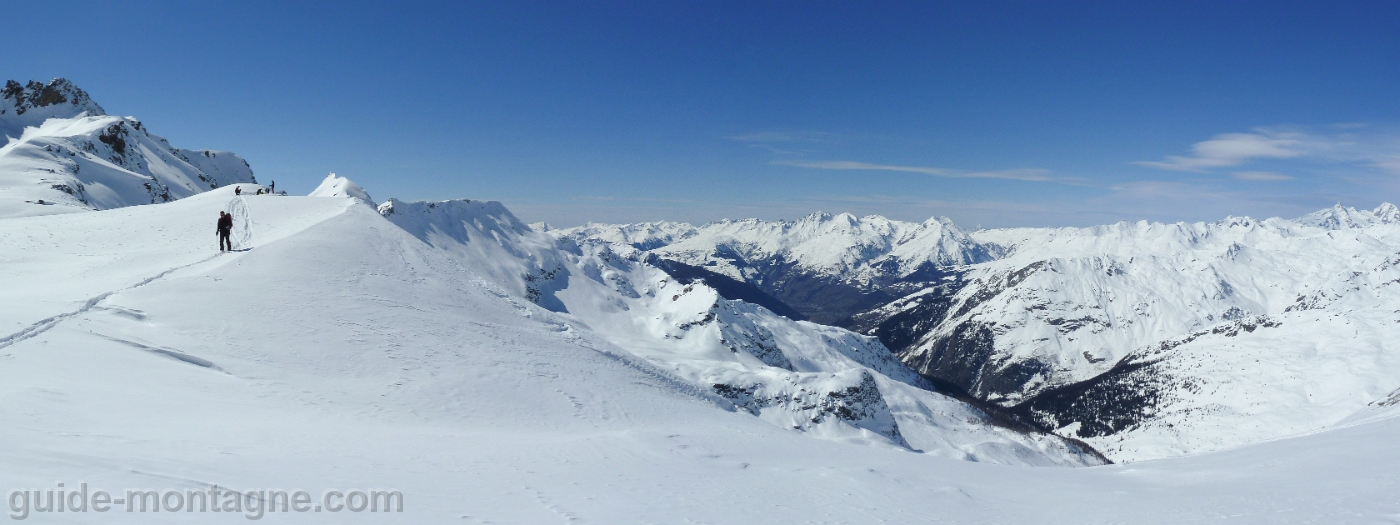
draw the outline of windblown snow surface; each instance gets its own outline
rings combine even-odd
[[[211,230],[233,189],[222,188],[165,204],[69,214],[0,219],[3,256],[0,352],[0,485],[12,490],[84,483],[107,490],[140,489],[321,490],[393,489],[406,495],[403,513],[276,513],[263,517],[301,522],[526,523],[1382,523],[1399,520],[1396,435],[1400,422],[1383,402],[1328,432],[1220,452],[1123,466],[1094,466],[1093,457],[1052,436],[1019,433],[980,421],[978,410],[928,391],[875,341],[838,329],[786,320],[750,305],[722,300],[702,284],[678,285],[658,270],[597,244],[562,243],[530,231],[497,202],[406,203],[390,199],[376,210],[358,198],[245,196],[255,232],[251,250],[219,254]],[[128,522],[243,521],[246,514],[123,512],[33,514],[41,522]]]

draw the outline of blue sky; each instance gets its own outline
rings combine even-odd
[[[259,178],[294,192],[309,192],[328,171],[349,176],[378,198],[502,200],[523,219],[565,226],[589,221],[712,220],[727,217],[794,218],[819,210],[918,220],[945,214],[967,227],[1090,225],[1125,220],[1215,220],[1227,215],[1294,216],[1337,203],[1368,208],[1400,197],[1400,2],[594,2],[302,3],[224,2],[14,4],[5,9],[7,51],[0,55],[0,76],[21,80],[68,77],[112,113],[135,116],[180,147],[230,149],[248,158]]]

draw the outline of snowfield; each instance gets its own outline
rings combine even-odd
[[[465,244],[442,227],[429,226],[430,245],[355,198],[245,197],[257,230],[252,250],[218,255],[209,226],[233,195],[228,187],[159,206],[0,220],[0,239],[17,250],[5,252],[7,303],[9,335],[0,344],[0,390],[7,430],[0,439],[0,485],[48,489],[60,481],[104,488],[203,489],[212,484],[235,490],[391,488],[405,493],[405,512],[373,518],[410,523],[898,522],[1179,523],[1185,521],[1375,523],[1397,511],[1393,417],[1378,408],[1368,422],[1315,435],[1214,454],[1124,466],[1057,468],[986,464],[918,453],[879,438],[877,427],[864,440],[822,439],[772,424],[692,380],[705,360],[733,359],[735,372],[785,371],[713,349],[713,341],[688,335],[670,348],[638,329],[594,328],[594,320],[537,306],[510,283],[493,278],[511,271],[468,266],[476,249],[502,266],[555,259],[572,275],[569,287],[541,288],[582,312],[569,290],[599,300],[604,284],[582,273],[587,257],[509,243],[508,226],[524,239],[533,237],[495,203],[394,204],[391,218],[413,208],[458,207],[475,214]],[[117,521],[230,520],[222,514],[122,513],[102,516]],[[927,431],[985,439],[996,432],[961,424]],[[816,353],[808,359],[875,363],[870,356]],[[342,522],[344,514],[291,513],[297,521]],[[90,521],[91,515],[42,514],[43,521]],[[907,386],[865,365],[852,370]],[[512,249],[534,260],[490,255]],[[611,341],[635,338],[634,352]],[[823,365],[788,361],[804,372]],[[648,285],[628,277],[641,298]]]

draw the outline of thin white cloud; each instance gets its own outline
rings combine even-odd
[[[1368,165],[1368,166],[1383,170],[1393,174],[1400,175],[1400,155],[1376,159]]]
[[[1218,135],[1209,140],[1196,143],[1193,147],[1194,157],[1169,156],[1163,161],[1141,161],[1136,164],[1163,169],[1182,171],[1204,171],[1210,168],[1238,166],[1251,160],[1263,158],[1279,159],[1298,157],[1304,153],[1300,151],[1301,141],[1294,137],[1280,136],[1272,136],[1256,133],[1229,133]]]
[[[971,172],[934,167],[918,166],[909,166],[878,164],[854,161],[828,160],[824,161],[776,161],[771,164],[815,169],[834,170],[887,171],[918,173],[943,177],[970,178],[987,178],[1029,181],[1050,181],[1049,170],[1030,168]]]
[[[908,172],[940,176],[953,176],[954,172],[946,169],[933,167],[905,166],[876,164],[854,161],[775,161],[771,164],[808,168],[831,170],[874,170]]]
[[[1114,199],[1169,200],[1232,200],[1241,196],[1240,192],[1223,191],[1217,188],[1203,186],[1172,181],[1149,181],[1126,182],[1111,186]]]
[[[1242,172],[1236,172],[1232,174],[1233,178],[1240,180],[1260,182],[1270,182],[1291,180],[1295,177],[1277,173],[1264,171],[1244,171]]]
[[[1159,161],[1140,161],[1135,164],[1161,169],[1177,171],[1206,172],[1221,168],[1240,167],[1255,161],[1280,160],[1291,160],[1377,169],[1393,175],[1400,175],[1400,134],[1393,129],[1380,129],[1360,123],[1344,123],[1323,127],[1328,131],[1320,133],[1297,127],[1256,128],[1249,133],[1225,133],[1192,145],[1192,156],[1168,156]],[[1236,173],[1236,178],[1247,180],[1267,180],[1237,174],[1264,172],[1244,171]]]
[[[990,178],[1008,179],[1030,181],[1050,181],[1049,170],[1036,168],[1019,168],[1015,169],[961,173],[954,175],[959,177]]]
[[[818,142],[828,140],[834,136],[830,133],[811,131],[766,131],[750,133],[728,137],[731,140],[749,143],[780,143],[803,142]]]

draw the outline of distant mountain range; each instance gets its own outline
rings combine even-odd
[[[1335,206],[1294,220],[1235,218],[1196,224],[1121,223],[1089,228],[1020,228],[965,232],[943,218],[914,224],[873,216],[815,214],[795,221],[728,220],[700,226],[667,222],[624,225],[591,225],[550,232],[561,238],[609,243],[617,248],[744,282],[802,316],[877,337],[906,364],[948,392],[1022,423],[1087,441],[1117,460],[1145,459],[1207,451],[1312,431],[1335,424],[1400,390],[1400,292],[1400,209],[1386,203],[1371,211]]]

